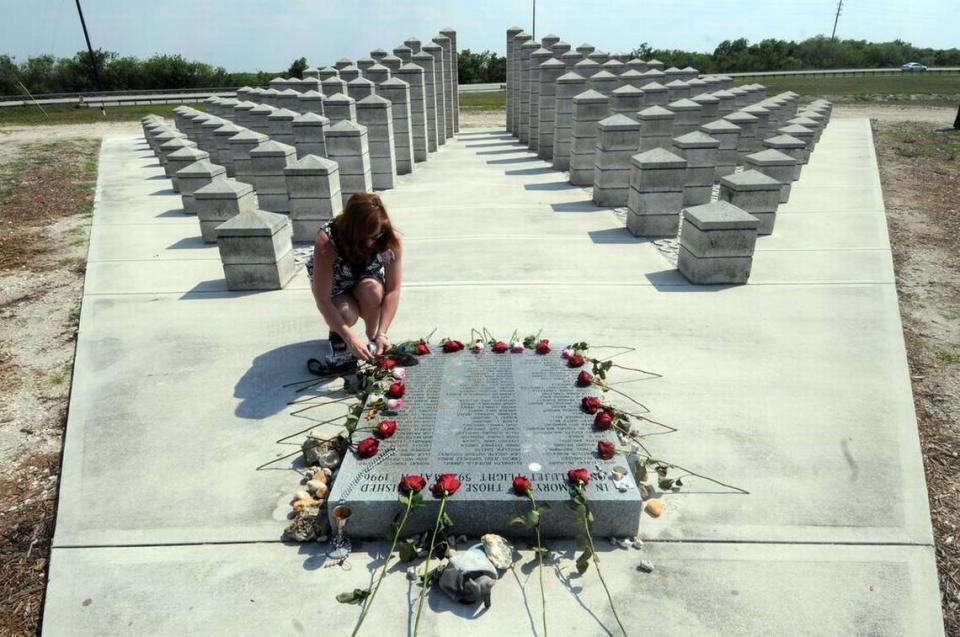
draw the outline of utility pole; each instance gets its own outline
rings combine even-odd
[[[536,35],[536,0],[532,0],[533,9],[532,26],[532,33],[534,40]]]
[[[102,92],[102,85],[100,80],[98,66],[90,40],[84,17],[80,3],[80,0],[76,0],[76,5],[80,19],[88,50],[92,66],[95,82],[98,90]]]
[[[832,40],[836,40],[836,31],[839,18],[842,8],[843,4],[843,0],[838,0],[838,3],[835,17],[835,21],[833,26],[833,30],[831,38]]]

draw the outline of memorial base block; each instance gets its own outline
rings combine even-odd
[[[580,400],[596,391],[575,386],[578,369],[569,368],[556,350],[545,357],[528,350],[521,354],[480,352],[436,353],[419,358],[420,364],[407,368],[404,408],[394,417],[398,424],[396,435],[381,442],[378,455],[364,460],[347,453],[329,496],[329,510],[342,503],[353,510],[344,533],[355,538],[384,538],[394,517],[404,509],[397,499],[397,484],[403,474],[422,474],[431,485],[441,473],[456,473],[464,484],[448,501],[445,509],[452,519],[454,533],[476,536],[491,532],[509,536],[529,536],[531,531],[510,521],[531,508],[528,500],[511,493],[512,477],[522,474],[532,479],[536,502],[552,505],[540,524],[543,536],[572,538],[584,531],[568,506],[567,470],[584,467],[593,475],[586,492],[595,520],[592,531],[596,537],[636,535],[643,502],[624,455],[603,462],[596,455],[597,440],[616,441],[615,432],[594,430],[592,416],[579,410]],[[425,506],[414,511],[404,529],[404,536],[432,529],[440,502],[424,491]],[[610,471],[617,465],[627,474],[616,485]]]

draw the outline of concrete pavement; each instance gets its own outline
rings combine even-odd
[[[384,198],[405,239],[405,290],[393,338],[416,338],[439,326],[438,336],[462,336],[483,325],[499,335],[543,329],[548,337],[638,347],[620,362],[658,371],[664,378],[626,386],[662,420],[681,427],[677,434],[650,439],[663,457],[749,489],[751,496],[725,494],[694,479],[683,493],[665,496],[666,515],[642,521],[643,552],[604,548],[601,561],[631,631],[678,635],[942,635],[929,516],[878,174],[867,120],[832,121],[778,219],[775,234],[758,241],[750,285],[714,288],[691,287],[673,268],[670,243],[637,240],[623,228],[623,211],[595,208],[589,196],[500,131],[464,131]],[[358,608],[335,603],[335,593],[367,584],[380,544],[364,544],[345,569],[325,563],[318,547],[279,544],[297,477],[282,465],[259,473],[254,467],[297,449],[272,442],[309,425],[284,409],[292,394],[279,385],[304,376],[303,363],[326,333],[301,273],[282,291],[254,294],[226,293],[216,248],[201,244],[197,220],[179,213],[179,200],[144,145],[134,138],[107,138],[102,152],[44,628],[47,635],[347,634]],[[493,592],[493,608],[484,614],[433,595],[426,634],[539,634],[539,592],[526,552],[515,574],[507,572]],[[594,573],[578,578],[570,560],[547,577],[552,633],[597,635],[613,624]],[[401,635],[412,589],[399,571],[384,584],[366,630]],[[653,575],[633,570],[642,556],[657,564]]]

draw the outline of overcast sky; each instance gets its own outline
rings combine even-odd
[[[158,53],[176,53],[224,67],[231,71],[282,70],[296,57],[305,56],[314,65],[328,64],[341,57],[357,58],[378,47],[390,49],[411,35],[426,41],[442,27],[457,29],[459,49],[504,51],[506,27],[517,25],[531,31],[531,0],[261,0],[81,0],[94,47],[143,58]],[[645,41],[654,47],[710,51],[722,40],[743,37],[755,41],[768,37],[799,39],[831,32],[837,0],[538,0],[536,35],[554,33],[575,46],[585,41],[610,52],[627,51]],[[960,47],[960,0],[844,0],[837,33],[840,37],[885,41],[899,38],[920,46],[941,48]],[[68,56],[85,47],[74,0],[0,0],[0,52],[22,58],[43,53]]]

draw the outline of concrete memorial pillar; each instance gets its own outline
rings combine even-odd
[[[725,201],[718,201],[702,205],[689,207],[684,210],[678,258],[678,271],[692,283],[699,285],[734,284],[745,284],[749,279],[759,223],[755,217],[743,210]]]
[[[323,81],[332,77],[339,78],[339,71],[332,66],[327,66],[318,70],[317,77],[322,87]]]
[[[564,54],[570,52],[571,48],[570,44],[561,40],[559,40],[549,47],[544,48],[549,48],[552,54],[552,57],[562,62],[564,60],[561,59]]]
[[[347,92],[346,82],[338,76],[334,77],[328,77],[321,82],[321,91],[325,97],[329,98],[330,97],[337,94],[346,94]]]
[[[667,88],[658,82],[647,82],[640,88],[643,92],[643,105],[646,107],[657,106],[666,107],[669,102],[669,93]]]
[[[611,113],[617,114],[621,114],[639,122],[638,112],[644,108],[643,103],[643,91],[631,85],[624,85],[614,90],[611,95],[610,107]]]
[[[293,143],[298,158],[302,158],[308,155],[314,155],[322,157],[326,157],[325,129],[331,125],[328,118],[311,112],[307,112],[295,118],[291,125],[293,136]]]
[[[278,97],[280,94],[280,90],[271,87],[271,88],[265,90],[260,93],[260,104],[269,106],[274,108],[278,107],[279,103]]]
[[[714,121],[719,118],[719,99],[708,93],[700,93],[690,99],[701,106],[701,118],[700,125]]]
[[[650,68],[642,74],[645,81],[644,84],[639,88],[646,89],[647,85],[655,83],[663,87],[663,90],[668,91],[665,86],[666,82],[665,75],[661,70]]]
[[[755,133],[757,147],[762,146],[761,141],[770,135],[771,130],[769,126],[770,122],[771,110],[764,107],[759,104],[752,104],[743,108],[743,112],[747,113],[756,117],[758,121]]]
[[[360,77],[360,69],[353,64],[346,66],[339,69],[339,75],[340,79],[347,83]]]
[[[798,163],[796,159],[782,152],[772,149],[767,149],[746,156],[744,166],[746,170],[755,170],[783,184],[781,188],[779,203],[788,203],[792,183],[799,178]]]
[[[390,54],[389,52],[382,48],[378,48],[370,51],[370,58],[374,59],[378,63],[382,64],[382,60]]]
[[[300,94],[298,98],[299,104],[298,112],[303,113],[313,113],[319,115],[324,115],[324,108],[323,106],[325,98],[321,92],[312,90]]]
[[[575,51],[568,51],[562,54],[559,59],[564,63],[568,71],[571,71],[575,70],[575,65],[584,60],[583,55]]]
[[[650,83],[643,76],[642,72],[632,69],[626,69],[619,77],[621,84],[625,86],[630,86],[641,90],[644,84]]]
[[[414,121],[414,139],[419,139],[420,111],[422,107],[424,132],[422,136],[426,144],[426,151],[433,152],[437,151],[438,137],[438,118],[434,59],[432,55],[423,50],[413,55],[411,64],[421,67],[422,73],[417,74],[411,69],[407,70],[401,79],[410,85],[411,101],[411,110]],[[424,161],[427,157],[425,152],[415,151],[416,161]],[[415,140],[415,149],[420,148]]]
[[[440,34],[447,37],[450,43],[449,62],[451,77],[451,81],[453,112],[453,133],[459,132],[460,128],[459,107],[459,79],[458,58],[457,35],[457,31],[449,26],[440,30]]]
[[[610,59],[601,65],[601,70],[618,77],[626,70],[625,64],[617,59]]]
[[[300,91],[289,88],[278,93],[276,100],[278,108],[296,112],[298,111],[300,102],[299,103]]]
[[[234,179],[219,178],[199,188],[193,193],[195,214],[198,218],[202,240],[207,243],[217,243],[217,227],[242,212],[250,212],[256,209],[256,199],[252,186]]]
[[[719,141],[717,162],[714,181],[718,181],[722,177],[734,172],[739,162],[738,142],[741,131],[740,127],[724,119],[720,119],[701,125],[698,130]]]
[[[367,68],[364,77],[372,82],[377,86],[391,77],[391,72],[387,67],[377,63],[376,63]]]
[[[644,109],[636,114],[640,124],[640,140],[638,150],[644,152],[657,148],[668,149],[672,148],[674,112],[661,106],[652,106]]]
[[[456,97],[455,77],[456,73],[453,61],[451,40],[446,35],[440,34],[432,39],[434,43],[438,44],[443,50],[444,76],[443,74],[445,108],[444,112],[445,120],[445,133],[447,138],[451,138],[455,131],[455,123],[456,117],[454,112],[459,107],[455,101]]]
[[[684,80],[690,91],[690,98],[691,97],[704,93],[709,92],[708,88],[708,83],[701,79],[696,77]]]
[[[412,54],[420,53],[421,47],[421,41],[415,37],[412,36],[404,40],[403,44],[411,50]]]
[[[356,65],[360,72],[360,77],[366,78],[370,67],[371,67],[378,63],[374,59],[367,57],[369,58],[361,58],[356,61]]]
[[[667,108],[675,113],[673,137],[678,137],[697,130],[701,124],[701,116],[702,108],[698,103],[688,99],[681,99],[668,104]]]
[[[723,90],[713,92],[713,96],[720,100],[718,108],[718,112],[721,118],[732,113],[736,110],[735,103],[735,96],[728,91]]]
[[[284,169],[287,190],[290,200],[290,219],[292,227],[292,241],[314,243],[317,234],[325,223],[341,212],[343,207],[339,176],[339,167],[336,161],[312,155],[308,155],[295,161]]]
[[[253,185],[257,194],[260,209],[285,214],[289,212],[289,201],[284,174],[284,169],[296,159],[296,149],[292,146],[272,140],[268,140],[250,150],[250,159],[253,176]]]
[[[541,47],[550,50],[554,45],[560,41],[560,37],[555,34],[551,33],[541,38]]]
[[[319,80],[319,69],[315,67],[309,67],[303,71],[302,76],[303,79],[315,79]]]
[[[776,150],[785,154],[796,160],[796,176],[794,180],[799,179],[802,167],[809,159],[809,152],[806,148],[806,143],[802,140],[789,135],[781,134],[763,140],[763,148]]]
[[[234,172],[232,149],[230,145],[230,139],[241,131],[241,129],[228,121],[214,131],[214,137],[217,150],[217,157],[220,163],[225,169],[225,174],[229,177],[234,177]]]
[[[234,108],[239,102],[239,100],[232,98],[228,98],[221,101],[220,105],[221,117],[229,121],[234,121]]]
[[[238,126],[249,129],[252,119],[250,115],[250,111],[257,106],[254,102],[245,101],[243,102],[239,102],[234,108],[234,123]]]
[[[744,172],[736,173],[725,176],[720,180],[720,200],[728,202],[742,209],[758,219],[758,234],[762,236],[772,234],[775,226],[776,214],[781,197],[782,183],[755,170],[745,170]]]
[[[642,73],[646,72],[648,69],[646,62],[640,58],[635,58],[631,59],[625,63],[627,70],[633,70]]]
[[[161,150],[161,146],[166,143],[175,139],[180,139],[187,140],[186,135],[179,131],[174,129],[166,129],[154,135],[148,142],[152,149],[160,164],[164,165],[166,161],[165,153]]]
[[[822,133],[822,129],[817,121],[808,117],[798,116],[787,120],[787,125],[799,125],[811,129],[814,133],[813,139],[814,145],[818,142]],[[762,129],[758,128],[758,137]]]
[[[514,67],[516,59],[516,53],[514,45],[514,38],[522,32],[522,28],[514,26],[507,29],[506,34],[505,52],[506,62],[506,128],[508,132],[513,133],[513,105],[516,91],[515,82],[515,72]]]
[[[739,110],[748,105],[749,91],[741,86],[730,88],[728,92],[734,95],[735,102],[734,100],[735,109]]]
[[[691,89],[686,83],[680,80],[674,80],[669,82],[665,85],[668,90],[668,95],[671,102],[680,100],[681,99],[688,99],[691,95]]]
[[[426,89],[423,79],[423,69],[415,64],[404,64],[396,73],[396,77],[407,83],[410,87],[410,129],[413,135],[413,161],[427,161],[427,112],[424,97]],[[451,122],[448,116],[447,123]]]
[[[169,162],[170,155],[184,148],[191,148],[196,149],[196,143],[188,139],[183,139],[177,138],[165,142],[159,146],[160,162],[164,169],[166,177],[171,178],[176,174]],[[182,167],[186,164],[182,164],[178,167]]]
[[[683,81],[683,74],[680,69],[674,66],[672,66],[664,69],[665,78],[666,80],[665,84],[669,85],[670,83],[678,80]]]
[[[393,49],[393,55],[401,59],[402,64],[410,63],[412,58],[413,52],[410,48],[404,45],[402,45]]]
[[[584,58],[586,58],[595,51],[595,47],[588,43],[583,43],[574,49]]]
[[[648,71],[652,70],[657,71],[664,72],[664,63],[654,58],[647,61],[646,63]]]
[[[367,131],[366,127],[347,120],[330,127],[326,133],[327,157],[337,162],[339,168],[342,203],[346,203],[350,196],[359,192],[369,192],[373,190]]]
[[[375,94],[375,86],[373,82],[367,79],[359,77],[348,82],[347,85],[348,96],[358,102],[358,101]]]
[[[595,50],[587,56],[594,61],[601,65],[607,62],[610,58],[609,53],[605,51]]]
[[[567,72],[558,78],[556,86],[556,107],[554,137],[554,148],[552,164],[554,169],[564,171],[569,170],[570,160],[570,149],[572,141],[573,117],[573,98],[587,90],[587,80],[574,72]]]
[[[586,58],[576,64],[575,63],[573,70],[579,75],[589,81],[592,76],[600,71],[600,65],[591,59]]]
[[[521,143],[527,144],[529,140],[530,102],[531,67],[531,54],[540,48],[537,42],[531,39],[523,43],[520,47],[520,72],[519,101],[518,138]]]
[[[273,113],[277,108],[266,104],[261,104],[250,110],[250,124],[249,128],[257,132],[264,134],[269,135],[269,115]]]
[[[174,191],[180,194],[180,187],[177,175],[178,172],[189,165],[199,161],[209,160],[209,153],[195,148],[187,147],[183,147],[168,154],[165,169],[167,173],[171,178]]]
[[[511,92],[511,103],[509,106],[513,114],[512,119],[512,126],[509,132],[519,140],[520,128],[520,117],[522,97],[523,77],[523,45],[528,42],[532,42],[532,36],[526,32],[521,32],[514,37],[513,46],[514,53],[512,61],[513,77]],[[532,50],[536,50],[535,46]]]
[[[542,63],[540,67],[539,109],[538,126],[538,137],[537,147],[539,156],[547,161],[551,161],[553,157],[556,121],[556,93],[557,81],[566,71],[565,65],[554,57]]]
[[[623,206],[627,204],[631,172],[631,157],[636,154],[639,144],[640,126],[638,122],[622,114],[615,114],[598,122],[593,185],[593,202],[599,206]]]
[[[788,135],[801,140],[805,143],[808,153],[812,153],[815,145],[815,133],[812,129],[796,124],[789,124],[776,130],[777,135]]]
[[[232,291],[281,289],[292,277],[295,271],[291,237],[292,229],[287,216],[254,209],[236,215],[216,228],[218,247],[228,290]]]
[[[248,129],[244,129],[229,139],[235,177],[239,181],[254,185],[253,170],[250,158],[250,151],[269,139],[268,136]]]
[[[412,173],[415,167],[416,153],[413,128],[414,122],[411,106],[409,84],[398,78],[391,78],[377,86],[378,95],[391,103],[391,112],[393,120],[394,142],[396,157],[397,175]],[[425,136],[422,101],[418,106],[419,142],[421,153],[421,161],[425,161],[427,153]]]
[[[530,56],[530,112],[528,138],[528,147],[534,151],[538,151],[539,139],[540,92],[541,80],[541,65],[552,57],[549,50],[542,47],[532,52]]]
[[[356,112],[355,101],[347,95],[339,93],[327,97],[324,103],[325,113],[333,126],[341,121],[357,121]]]
[[[200,160],[178,170],[176,176],[184,212],[188,214],[196,214],[194,203],[194,192],[218,178],[225,179],[226,175],[224,167],[213,163],[207,160]]]
[[[684,180],[684,193],[683,206],[699,205],[709,203],[711,199],[717,164],[719,157],[719,141],[700,131],[694,131],[673,139],[673,153],[687,160],[687,168]]]
[[[268,116],[269,137],[275,141],[289,145],[294,145],[294,139],[292,123],[301,113],[286,109],[278,109]]]
[[[388,54],[378,61],[381,65],[385,66],[390,70],[391,74],[395,74],[404,63],[402,59],[392,54]]]
[[[349,66],[353,65],[353,60],[349,58],[341,58],[335,62],[333,66],[338,72],[342,69]]]
[[[357,102],[357,122],[367,128],[369,156],[370,160],[373,189],[382,190],[392,189],[395,185],[395,178],[397,171],[396,155],[391,102],[380,96],[372,95]]]
[[[593,185],[596,147],[598,133],[597,128],[598,122],[609,116],[609,98],[593,90],[587,90],[573,98],[573,121],[571,143],[569,171],[569,181],[572,185],[583,186]]]
[[[683,199],[683,186],[686,170],[686,160],[662,148],[655,148],[651,150],[632,156],[631,163],[630,189],[627,202],[628,210],[626,226],[633,235],[643,237],[675,237],[678,232]]]
[[[445,144],[447,136],[446,131],[446,99],[445,94],[446,90],[444,78],[444,60],[442,47],[436,44],[431,44],[422,46],[422,50],[433,57],[434,63],[433,89],[436,102],[437,131],[436,142],[438,146]]]
[[[604,70],[600,70],[588,78],[588,88],[596,91],[608,97],[611,97],[613,91],[621,85],[618,77]]]
[[[208,117],[205,121],[201,123],[200,142],[198,146],[210,153],[211,159],[215,163],[219,163],[220,159],[214,133],[219,128],[225,124],[226,120],[216,117]]]
[[[722,118],[738,126],[741,130],[737,148],[739,157],[738,164],[743,166],[743,159],[746,155],[756,151],[761,147],[760,140],[757,136],[757,127],[759,122],[758,118],[742,111],[736,111]]]

